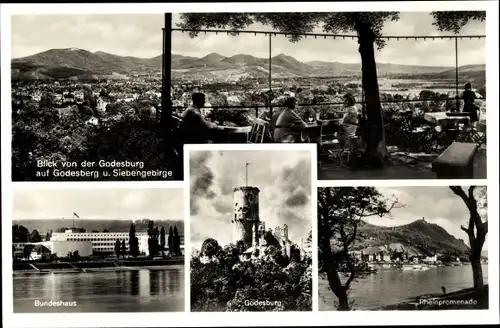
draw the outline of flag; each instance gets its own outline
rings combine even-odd
[[[74,213],[73,214],[75,217],[79,218],[78,214]]]

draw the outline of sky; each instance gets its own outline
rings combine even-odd
[[[466,233],[460,229],[460,225],[467,225],[469,217],[469,211],[461,198],[453,193],[448,187],[434,186],[430,187],[393,187],[377,188],[384,196],[390,199],[396,198],[405,207],[396,208],[391,211],[391,217],[385,217],[381,218],[377,216],[367,218],[366,221],[372,224],[386,226],[394,226],[407,224],[423,218],[428,222],[440,225],[449,233],[457,238],[463,239],[468,246],[468,238]],[[486,241],[483,249],[488,249]],[[462,187],[465,191],[469,187]]]
[[[183,220],[183,189],[168,188],[164,189],[132,189],[128,188],[114,189],[103,188],[105,189],[60,189],[18,190],[14,191],[13,204],[13,220],[32,219],[49,219],[72,218],[74,211],[82,219],[109,219],[132,220],[144,219],[159,220]]]
[[[98,14],[90,15],[70,14],[48,15],[12,15],[12,58],[22,57],[56,48],[79,48],[94,52],[103,51],[118,55],[145,58],[155,57],[162,53],[162,29],[164,25],[164,14]],[[233,37],[222,34],[202,34],[192,40],[187,33],[172,32],[172,53],[201,57],[213,52],[228,56],[243,53],[268,58],[268,37],[245,34]],[[376,62],[439,66],[455,66],[454,44],[452,40],[414,41],[410,40],[390,41],[384,49],[376,53]],[[283,36],[273,37],[272,56],[282,53],[292,56],[301,61],[317,60],[335,62],[360,63],[356,40],[329,40],[308,38],[292,44]],[[432,24],[432,17],[427,12],[402,12],[398,22],[387,22],[383,31],[384,35],[441,35]],[[480,64],[485,63],[485,40],[464,39],[459,42],[459,65]],[[485,34],[485,22],[477,22],[473,21],[464,27],[462,34]],[[251,29],[268,31],[268,27],[256,24]],[[180,14],[173,14],[173,24],[180,22]],[[322,32],[321,27],[315,32]]]
[[[269,40],[267,35],[241,34],[237,36],[230,36],[226,34],[201,33],[195,38],[190,38],[188,34],[175,30],[172,35],[172,53],[197,57],[202,57],[213,52],[226,56],[230,56],[242,53],[262,58],[269,58]],[[382,50],[376,52],[376,62],[383,63],[437,66],[455,66],[455,46],[452,40],[400,40],[390,40]],[[336,40],[310,37],[303,39],[297,43],[291,43],[283,36],[277,36],[272,38],[272,57],[283,53],[304,62],[316,60],[329,62],[360,63],[357,41],[337,39]],[[450,32],[439,32],[432,24],[434,18],[427,12],[401,12],[399,21],[386,23],[383,30],[383,35],[397,36],[402,35],[450,35]],[[471,39],[459,40],[459,65],[480,64],[485,64],[485,40]],[[461,35],[482,35],[486,34],[485,22],[470,21],[462,30]],[[269,27],[259,24],[255,24],[248,29],[263,31],[270,31]],[[180,22],[180,14],[173,14],[173,25]],[[314,32],[323,33],[321,26]]]
[[[249,162],[248,173],[248,185],[260,188],[259,204],[260,208],[260,220],[265,221],[266,229],[287,224],[289,228],[289,239],[299,245],[301,237],[305,240],[312,227],[311,178],[311,153],[307,151],[262,150],[258,151],[190,151],[190,181],[191,241],[193,249],[199,249],[203,241],[207,238],[214,238],[222,245],[226,245],[232,241],[232,228],[231,221],[233,214],[233,188],[245,185],[245,163]]]
[[[20,15],[12,16],[11,34],[12,38],[12,58],[23,57],[51,49],[68,48],[78,48],[87,50],[92,52],[101,51],[123,56],[132,56],[142,58],[151,58],[162,54],[162,28],[164,28],[164,13],[159,14],[100,14],[88,15],[70,14],[48,15]]]

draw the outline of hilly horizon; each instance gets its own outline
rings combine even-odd
[[[11,65],[12,79],[16,80],[93,79],[125,79],[129,73],[136,71],[148,72],[159,72],[162,68],[162,55],[150,58],[142,58],[116,55],[100,51],[92,52],[77,48],[66,48],[64,49],[52,49],[29,56],[12,59]],[[269,64],[269,58],[260,58],[246,54],[238,54],[227,57],[214,52],[202,57],[196,57],[172,54],[172,77],[197,79],[210,77],[214,78],[239,77],[259,78],[268,76]],[[317,61],[302,62],[291,56],[281,53],[271,58],[272,72],[273,77],[318,77],[341,76],[359,76],[361,72],[361,64]],[[379,75],[428,75],[431,79],[437,76],[441,78],[454,78],[455,70],[453,66],[438,66],[406,65],[386,63],[377,63],[377,68]],[[462,66],[459,70],[471,75],[485,75],[485,64]]]
[[[84,228],[87,232],[91,232],[93,230],[102,231],[106,229],[113,232],[128,232],[130,229],[130,224],[133,223],[136,225],[136,231],[147,231],[149,219],[126,220],[116,219],[77,219],[75,222],[75,228]],[[70,228],[73,224],[72,219],[49,219],[45,220],[35,219],[24,219],[20,220],[13,220],[12,225],[21,225],[25,227],[30,231],[37,230],[40,235],[44,235],[51,230],[54,231],[61,228]],[[167,219],[165,220],[153,220],[155,225],[159,227],[164,226],[167,230],[169,226],[177,226],[179,233],[184,234],[184,220],[179,220]]]
[[[432,255],[436,252],[458,254],[464,256],[468,255],[470,249],[463,239],[457,238],[449,233],[442,227],[436,224],[420,219],[404,225],[394,226],[377,226],[365,222],[358,228],[361,238],[354,243],[354,248],[358,250],[370,247],[382,246],[392,244],[401,244],[406,249],[410,251],[427,255]]]

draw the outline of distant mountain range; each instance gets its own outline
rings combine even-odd
[[[469,247],[463,240],[455,238],[439,225],[428,222],[424,220],[418,220],[405,225],[391,227],[371,225],[371,224],[364,222],[358,231],[362,237],[355,244],[354,249],[364,249],[370,247],[381,246],[393,244],[400,244],[408,251],[425,255],[432,255],[436,253],[455,254],[464,256],[468,256],[469,251]]]
[[[150,58],[125,57],[99,51],[93,52],[76,48],[53,49],[26,57],[12,59],[12,80],[30,80],[39,79],[43,80],[62,79],[91,79],[106,78],[115,79],[126,78],[131,72],[160,72],[162,67],[162,55]],[[269,58],[259,58],[245,54],[238,54],[230,57],[226,57],[216,53],[211,53],[201,58],[172,54],[172,77],[188,79],[217,78],[236,78],[240,77],[259,78],[268,76],[269,64]],[[351,64],[319,61],[301,62],[289,55],[280,54],[271,58],[272,77],[319,77],[342,76],[361,76],[361,64]],[[427,78],[455,78],[455,70],[453,66],[445,67],[391,64],[387,63],[377,63],[378,75],[421,75]],[[461,75],[485,76],[485,64],[461,66],[459,69]]]
[[[93,52],[76,48],[69,48],[65,49],[53,49],[26,57],[18,58],[12,60],[11,64],[12,80],[42,80],[65,79],[98,79],[102,78],[119,79],[127,78],[127,75],[133,72],[161,71],[162,63],[162,55],[155,57],[146,59],[133,57],[125,57],[99,51]]]
[[[149,219],[145,219],[133,221],[129,220],[79,220],[75,220],[75,226],[78,228],[84,228],[88,232],[92,232],[93,230],[102,231],[106,229],[112,232],[129,232],[131,223],[134,222],[136,226],[136,231],[141,232],[147,232]],[[27,228],[31,233],[34,229],[38,231],[40,235],[44,235],[51,230],[55,231],[62,228],[71,228],[73,223],[71,219],[57,219],[39,220],[30,219],[26,220],[13,220],[12,225],[21,225]],[[180,234],[184,234],[184,221],[178,220],[154,220],[154,224],[161,229],[162,225],[168,231],[169,226],[177,226]]]
[[[212,53],[201,58],[190,57],[174,54],[172,56],[172,78],[196,79],[205,78],[221,78],[225,77],[233,79],[239,77],[262,78],[268,77],[269,67],[269,59],[256,57],[244,54],[238,54],[230,57],[226,57],[216,53]],[[320,77],[343,76],[361,76],[361,64],[350,64],[346,63],[317,61],[301,62],[291,56],[280,54],[271,58],[271,69],[273,77]],[[430,79],[435,78],[442,78],[451,79],[455,78],[455,68],[451,66],[447,67],[392,64],[388,63],[377,63],[377,69],[379,76],[398,76],[402,75],[419,77],[423,76]],[[485,64],[458,67],[461,77],[472,75],[485,76]]]

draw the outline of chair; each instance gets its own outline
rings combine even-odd
[[[269,127],[269,123],[265,121],[262,119],[256,118],[253,124],[250,132],[248,135],[247,143],[264,143],[264,141],[272,141],[272,138],[270,134]]]
[[[362,139],[358,136],[351,136],[353,137],[349,137],[345,140],[343,145],[339,144],[338,159],[339,164],[342,166],[346,167],[350,166],[350,162],[351,156],[357,149],[358,151]]]
[[[318,151],[318,159],[321,165],[323,163],[322,159],[322,155],[325,155],[331,159],[331,157],[338,158],[339,144],[337,137],[338,130],[339,128],[335,121],[317,121],[320,125],[320,136],[318,144],[319,148]]]

